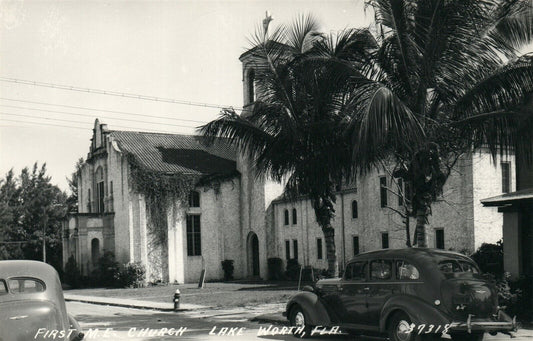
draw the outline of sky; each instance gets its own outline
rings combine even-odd
[[[242,68],[238,56],[252,46],[249,40],[262,21],[267,10],[274,19],[271,25],[287,24],[299,15],[311,13],[318,19],[325,33],[350,27],[368,27],[374,14],[364,10],[363,0],[291,1],[218,0],[192,1],[86,1],[0,0],[0,179],[12,168],[18,174],[22,168],[45,163],[54,183],[64,190],[68,188],[66,178],[74,171],[76,160],[87,157],[94,122],[97,117],[112,130],[152,131],[193,134],[196,127],[217,117],[221,109],[91,93],[82,89],[91,89],[119,94],[131,94],[176,100],[180,102],[195,102],[238,107],[243,105]],[[55,85],[71,87],[76,90],[57,89]]]

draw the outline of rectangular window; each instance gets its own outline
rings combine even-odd
[[[290,242],[291,241],[287,240],[285,242],[285,248],[286,260],[289,260],[290,258]]]
[[[380,260],[376,261],[372,261],[370,267],[370,274],[371,280],[387,280],[391,279],[392,269],[392,262],[388,260]]]
[[[187,250],[188,256],[201,256],[201,232],[200,219],[200,215],[187,215]]]
[[[353,254],[354,256],[359,254],[360,250],[359,249],[359,237],[357,236],[353,236]]]
[[[510,185],[511,180],[510,173],[510,163],[508,162],[503,162],[501,163],[502,173],[502,192],[505,193],[509,193],[510,191],[511,183]]]
[[[322,258],[323,260],[323,255],[322,240],[321,238],[317,238],[317,259],[321,260]]]
[[[382,244],[382,248],[384,249],[389,248],[389,233],[387,232],[383,232],[381,235]]]
[[[297,259],[298,259],[298,242],[297,240],[293,240],[293,247],[294,257],[292,258]]]
[[[384,176],[379,178],[380,184],[380,195],[381,207],[386,207],[387,205],[387,192],[386,185],[387,187],[386,180],[386,176],[385,178]]]
[[[438,249],[445,249],[444,234],[444,230],[442,229],[436,229],[435,232],[435,247]]]
[[[366,262],[358,262],[356,263],[352,263],[347,266],[344,276],[345,279],[350,280],[366,280],[367,264]]]
[[[398,179],[398,190],[399,188],[398,195],[398,206],[403,206],[403,202],[404,200],[403,195],[405,195],[405,190],[403,184],[403,179],[399,178]]]

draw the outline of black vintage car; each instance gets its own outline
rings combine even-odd
[[[426,248],[411,248],[407,249],[387,249],[360,254],[348,262],[342,278],[319,280],[314,287],[308,287],[296,295],[288,302],[285,313],[291,324],[293,332],[296,336],[304,337],[319,334],[320,328],[338,326],[344,331],[366,334],[386,334],[393,341],[409,341],[421,339],[439,339],[441,334],[449,334],[453,340],[470,341],[483,339],[484,333],[508,332],[516,329],[516,320],[509,317],[498,305],[498,296],[495,288],[486,278],[481,275],[477,265],[470,258],[458,253]]]

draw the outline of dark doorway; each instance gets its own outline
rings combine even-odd
[[[260,276],[260,272],[259,249],[259,244],[257,235],[253,232],[250,232],[249,239],[249,250],[248,248],[249,255],[249,259],[251,262],[250,271],[251,269],[251,276],[256,277]]]

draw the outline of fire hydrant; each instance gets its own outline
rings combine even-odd
[[[174,309],[175,311],[179,310],[180,306],[180,290],[178,289],[176,289],[174,296]]]

